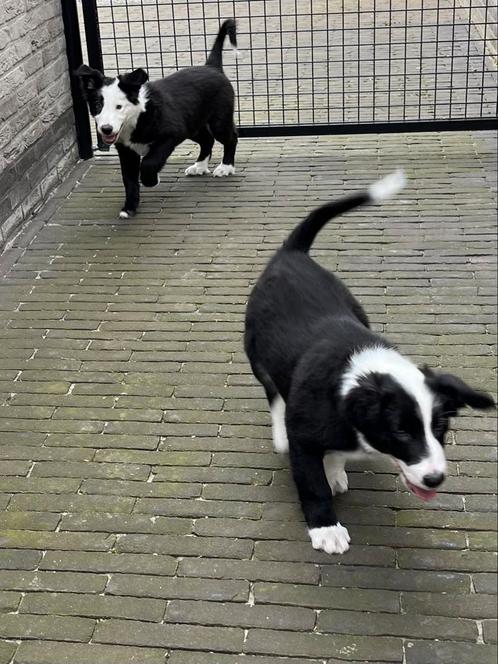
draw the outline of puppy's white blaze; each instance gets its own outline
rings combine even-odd
[[[148,94],[146,84],[142,85],[138,94],[138,103],[135,104],[128,100],[127,96],[119,86],[119,82],[116,77],[109,85],[105,85],[100,89],[103,99],[103,106],[101,111],[95,118],[99,130],[105,125],[111,126],[113,133],[117,133],[124,129],[127,136],[122,137],[128,139],[136,125],[140,114],[145,111],[147,102]],[[118,110],[117,106],[122,106]]]
[[[373,203],[378,203],[391,198],[405,187],[406,183],[406,178],[403,170],[399,169],[397,171],[381,179],[369,186],[368,193]]]
[[[273,401],[271,405],[272,431],[273,442],[275,450],[280,453],[286,453],[289,449],[289,445],[285,422],[285,403],[282,397],[278,394]]]
[[[342,396],[346,396],[348,392],[358,386],[360,378],[371,373],[389,374],[404,386],[411,381],[415,385],[421,384],[428,396],[431,396],[424,384],[424,377],[421,371],[409,360],[393,349],[382,346],[371,346],[353,354],[350,360],[348,368],[343,376],[340,392]]]
[[[308,531],[313,548],[317,550],[322,550],[329,554],[341,554],[345,552],[349,549],[350,537],[347,529],[338,522],[336,525],[309,529]]]
[[[440,473],[446,473],[447,464],[442,447],[433,434],[431,426],[434,397],[425,382],[425,376],[412,362],[393,349],[376,346],[361,351],[353,355],[350,361],[348,370],[344,374],[340,392],[342,396],[346,396],[352,389],[358,385],[361,377],[373,373],[386,374],[391,376],[418,403],[422,417],[427,448],[427,455],[418,463],[409,466],[400,462],[403,471],[412,483],[423,486],[423,478],[425,474]]]

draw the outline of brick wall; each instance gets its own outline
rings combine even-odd
[[[50,192],[64,177],[69,165],[77,160],[77,152],[61,8],[61,0],[0,0],[0,248],[4,245],[23,222],[30,218]]]

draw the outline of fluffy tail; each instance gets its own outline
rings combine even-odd
[[[316,209],[302,222],[297,226],[284,243],[285,249],[308,252],[317,234],[330,219],[361,205],[371,203],[379,203],[390,198],[403,189],[406,183],[406,179],[403,170],[399,170],[370,185],[366,191],[346,197],[338,201],[326,204]]]
[[[222,24],[211,51],[207,59],[206,64],[222,70],[222,53],[224,41],[227,34],[228,34],[232,48],[238,53],[237,49],[236,30],[236,24],[234,19],[227,19]]]

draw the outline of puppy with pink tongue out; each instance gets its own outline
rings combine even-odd
[[[350,535],[335,513],[333,496],[348,490],[345,460],[367,453],[379,453],[394,461],[407,488],[422,500],[433,500],[447,473],[444,444],[450,418],[466,405],[481,410],[495,405],[491,396],[473,388],[456,376],[417,366],[399,353],[391,342],[373,331],[363,307],[339,278],[316,263],[308,253],[316,236],[330,219],[362,205],[378,203],[388,199],[405,186],[404,174],[398,171],[370,185],[368,189],[326,204],[312,211],[292,232],[269,262],[250,296],[246,314],[245,349],[255,376],[263,386],[270,406],[275,450],[289,453],[291,467],[313,547],[329,553],[343,553],[349,549]]]

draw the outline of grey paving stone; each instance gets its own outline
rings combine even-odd
[[[52,640],[88,642],[95,628],[95,620],[76,617],[43,616],[24,614],[11,614],[0,615],[0,637],[11,639],[34,638]]]
[[[180,648],[204,648],[210,650],[240,652],[242,648],[243,638],[243,630],[239,628],[219,627],[207,627],[196,625],[164,624],[156,624],[127,621],[110,620],[101,622],[97,627],[93,638],[96,643],[113,643],[151,647]]]
[[[16,654],[15,664],[89,664],[90,661],[94,664],[164,664],[166,656],[164,650],[157,649],[125,647],[113,645],[83,644],[43,641],[23,641]]]
[[[274,630],[268,630],[250,629],[243,649],[249,653],[253,653],[308,657],[329,657],[331,653],[335,653],[341,659],[349,660],[360,657],[363,661],[378,661],[393,662],[401,662],[402,656],[402,640],[386,637],[370,637],[346,635],[339,635],[335,636],[310,633],[279,632]]]
[[[271,657],[252,655],[232,655],[217,653],[210,653],[195,651],[172,651],[170,655],[170,660],[171,664],[302,664],[304,661],[307,664],[321,664],[321,660],[304,658]]]
[[[220,601],[224,600],[242,602],[247,601],[249,594],[248,582],[237,580],[224,581],[200,578],[177,578],[136,575],[113,574],[110,579],[105,592],[113,595],[162,598],[167,599],[178,598]]]
[[[0,664],[10,664],[13,656],[17,648],[17,643],[13,642],[9,642],[0,642]]]
[[[258,606],[240,605],[228,603],[174,600],[169,602],[166,617],[167,621],[171,622],[212,625],[239,626],[243,628],[256,627],[267,629],[278,629],[304,631],[310,631],[314,628],[316,616],[314,610],[299,607]]]
[[[167,603],[161,601],[145,598],[125,598],[65,593],[31,593],[24,596],[19,609],[19,613],[68,616],[119,618],[156,622],[162,621]]]
[[[336,587],[345,587],[352,585],[362,588],[378,588],[392,590],[465,593],[470,593],[471,579],[469,574],[454,572],[445,572],[414,570],[405,570],[393,568],[350,566],[342,564],[322,565],[321,585]]]
[[[471,664],[475,662],[482,664],[494,664],[498,653],[496,646],[491,645],[444,642],[426,642],[422,641],[408,645],[406,651],[406,658],[407,664],[427,664],[427,662],[437,662],[441,664],[452,664],[457,661],[463,664]]]
[[[355,611],[327,611],[320,611],[318,619],[317,628],[319,632],[338,634],[351,634],[381,636],[397,636],[406,638],[437,639],[453,641],[476,641],[478,634],[477,626],[475,621],[458,618],[449,618],[432,615],[389,615],[381,613],[372,614]]]

